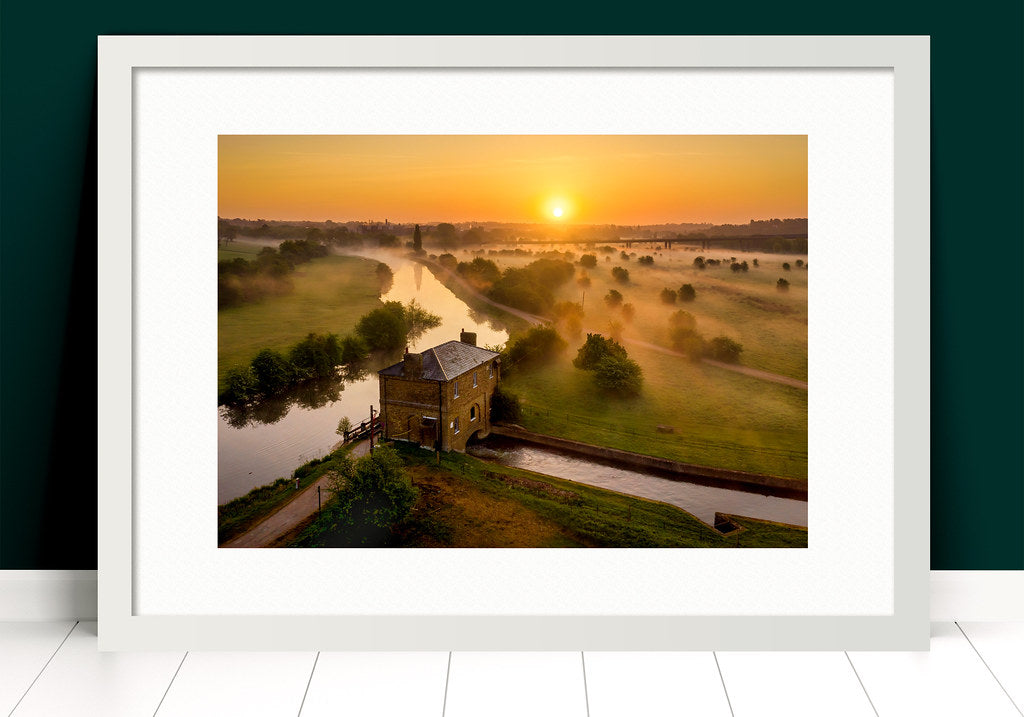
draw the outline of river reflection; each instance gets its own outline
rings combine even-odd
[[[298,465],[327,453],[341,438],[334,432],[342,416],[356,424],[368,418],[371,406],[380,408],[376,371],[401,359],[400,350],[392,354],[374,356],[356,373],[325,381],[306,383],[281,396],[241,409],[219,408],[218,437],[218,502],[223,503],[246,493],[253,488],[290,475]],[[480,346],[504,344],[509,336],[501,322],[471,309],[421,265],[398,255],[372,254],[371,258],[388,263],[394,273],[393,285],[381,300],[407,303],[414,298],[420,306],[442,318],[441,324],[409,339],[411,351],[420,351],[457,338],[461,329],[477,332]]]

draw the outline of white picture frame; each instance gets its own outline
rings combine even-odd
[[[352,37],[100,37],[98,45],[99,487],[99,639],[103,650],[166,649],[500,650],[927,649],[929,552],[929,39],[919,37]],[[823,456],[830,469],[815,474],[813,444],[809,482],[812,502],[817,486],[859,452],[878,450],[886,466],[869,490],[881,517],[857,516],[892,545],[883,556],[858,547],[858,532],[846,522],[824,557],[850,566],[844,581],[807,571],[792,578],[819,593],[817,607],[807,614],[757,608],[757,588],[725,610],[664,609],[683,580],[711,580],[718,569],[725,584],[744,584],[740,567],[694,567],[684,575],[668,550],[573,553],[581,575],[603,570],[601,560],[641,562],[665,578],[647,585],[609,583],[608,592],[586,608],[536,609],[549,599],[542,584],[529,609],[513,601],[492,612],[473,610],[464,590],[455,597],[459,607],[445,613],[424,611],[409,602],[376,613],[324,598],[324,609],[290,613],[288,595],[262,590],[268,572],[244,561],[274,561],[268,568],[297,595],[324,588],[309,576],[338,569],[336,551],[228,551],[249,555],[230,565],[223,584],[201,578],[192,587],[218,595],[232,590],[250,595],[237,611],[181,597],[179,610],[171,597],[155,611],[140,609],[148,594],[140,576],[165,573],[181,584],[217,569],[208,556],[209,566],[154,559],[141,540],[155,526],[143,524],[141,497],[155,474],[147,470],[144,435],[153,428],[140,423],[138,401],[170,379],[140,370],[139,332],[145,330],[158,283],[139,277],[145,266],[147,196],[139,182],[181,183],[180,176],[146,177],[147,167],[138,155],[141,73],[179,71],[193,78],[220,71],[364,71],[372,68],[381,78],[417,70],[429,77],[475,69],[491,72],[631,72],[671,83],[673,71],[779,72],[878,71],[890,77],[892,139],[891,184],[883,183],[880,204],[891,198],[891,259],[871,310],[880,318],[882,352],[865,346],[842,358],[847,367],[881,358],[879,382],[862,387],[870,403],[883,407],[885,434],[867,434],[862,444],[851,434],[851,454]],[[812,368],[810,433],[831,422],[875,423],[868,415],[845,416],[847,394],[816,385]],[[886,595],[862,613],[836,589],[855,591],[874,561],[886,568],[872,577]],[[810,365],[826,365],[845,390],[855,387],[824,343],[816,350],[816,327],[812,315]],[[771,574],[781,551],[764,550],[762,576]],[[541,558],[505,551],[500,559],[520,566]],[[838,295],[825,302],[841,316],[854,298]],[[275,118],[261,131],[306,133]],[[451,560],[487,560],[486,549],[472,557],[450,550]],[[629,601],[642,591],[646,609],[631,613]],[[181,280],[186,290],[201,279],[187,273]],[[430,579],[423,577],[424,600],[429,603]],[[817,550],[813,521],[808,551]],[[300,552],[305,568],[291,567]],[[811,201],[810,222],[815,227],[815,203]],[[834,506],[824,520],[840,517]],[[212,237],[217,216],[208,217]],[[450,131],[469,132],[462,123]]]

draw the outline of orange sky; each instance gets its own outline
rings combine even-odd
[[[807,217],[807,138],[803,135],[732,135],[710,136],[633,135],[426,135],[265,136],[224,135],[219,138],[219,216],[228,218],[333,221],[368,220],[429,223],[442,221],[557,222],[587,224],[645,224],[687,222],[746,223],[752,219]],[[556,208],[563,210],[560,219],[553,216]]]

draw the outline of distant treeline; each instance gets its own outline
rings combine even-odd
[[[308,240],[290,240],[282,242],[278,249],[266,246],[251,260],[237,258],[218,262],[218,308],[225,308],[258,301],[267,296],[288,294],[293,286],[288,276],[297,265],[328,254],[327,247],[317,242]]]
[[[342,337],[332,333],[321,334],[311,333],[284,353],[267,348],[262,349],[248,365],[231,368],[225,374],[225,387],[219,398],[219,403],[234,406],[245,405],[258,400],[272,397],[303,381],[336,377],[338,367],[352,368],[367,358],[370,352],[396,349],[428,328],[440,325],[442,318],[426,311],[413,300],[406,305],[396,301],[390,301],[361,317],[355,328],[354,334]]]

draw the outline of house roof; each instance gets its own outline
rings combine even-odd
[[[423,351],[423,372],[419,378],[436,381],[449,381],[471,369],[484,364],[497,357],[498,353],[459,341],[453,340]],[[380,375],[399,376],[403,375],[404,360],[379,371]]]

